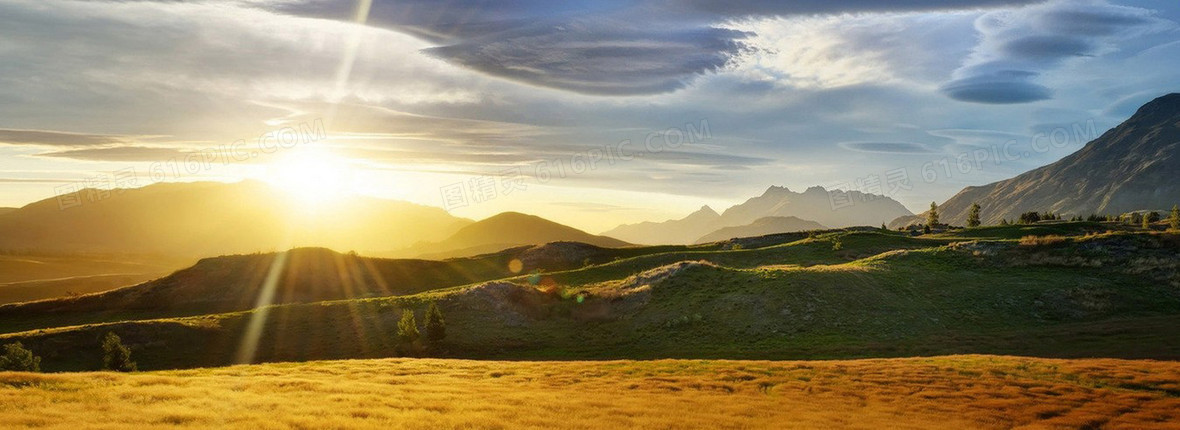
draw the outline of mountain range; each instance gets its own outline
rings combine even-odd
[[[1085,145],[1082,149],[1055,162],[1009,179],[981,186],[967,187],[938,206],[941,222],[963,226],[972,203],[981,205],[981,221],[985,224],[996,224],[1002,219],[1017,219],[1021,213],[1032,211],[1043,212],[1048,211],[1068,217],[1095,214],[1118,214],[1140,210],[1164,210],[1180,202],[1180,185],[1175,178],[1180,169],[1180,94],[1173,93],[1158,98],[1144,105],[1129,119]],[[891,222],[891,228],[923,222],[924,215],[901,217]]]
[[[746,234],[742,232],[757,232],[761,234],[781,233],[826,227],[875,226],[912,213],[897,201],[885,196],[863,193],[856,191],[840,191],[838,195],[818,186],[811,187],[800,193],[792,191],[785,187],[771,186],[761,195],[729,208],[719,214],[707,205],[684,218],[662,222],[650,222],[622,225],[602,234],[634,243],[655,244],[689,244],[718,239],[722,240],[730,238],[727,234]],[[767,217],[793,217],[800,222],[788,223],[781,219],[776,221],[758,221]],[[746,227],[725,233],[718,230],[731,227]]]
[[[385,250],[402,248],[421,241],[444,239],[473,221],[453,216],[439,208],[397,201],[363,197],[350,197],[325,207],[308,210],[265,183],[245,181],[237,183],[202,182],[192,183],[158,183],[139,188],[101,191],[83,189],[72,202],[80,204],[62,205],[58,197],[46,199],[0,215],[0,249],[46,252],[108,252],[200,257],[225,254],[283,250],[300,246],[322,246],[342,250]]]
[[[539,217],[508,211],[477,222],[454,216],[439,208],[398,201],[359,196],[344,197],[330,205],[309,209],[263,182],[246,181],[237,183],[202,182],[190,183],[159,183],[140,188],[103,191],[83,190],[78,194],[82,204],[64,208],[56,197],[0,212],[0,250],[49,253],[115,253],[193,258],[242,253],[280,251],[297,247],[323,247],[343,251],[353,250],[377,256],[439,259],[477,255],[525,245],[537,245],[559,241],[579,242],[602,247],[625,247],[629,243],[613,238],[598,236]]]

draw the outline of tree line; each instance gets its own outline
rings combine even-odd
[[[1159,212],[1142,213],[1132,212],[1118,216],[1093,214],[1086,217],[1078,216],[1071,217],[1068,221],[1113,222],[1122,222],[1132,225],[1138,225],[1145,229],[1151,229],[1151,225],[1165,220]],[[1028,224],[1033,224],[1043,221],[1058,221],[1065,220],[1062,215],[1049,212],[1028,211],[1021,214],[1013,222],[1003,217],[997,225]],[[940,219],[939,208],[935,202],[931,202],[930,208],[926,216],[926,223],[923,227],[925,233],[930,233],[932,228],[940,227]],[[981,226],[981,206],[977,203],[972,203],[968,213],[966,223],[968,228],[973,228]],[[1180,231],[1180,205],[1174,205],[1167,219],[1169,231]]]

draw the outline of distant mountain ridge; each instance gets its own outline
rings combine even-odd
[[[1166,209],[1180,202],[1180,183],[1175,178],[1180,169],[1180,94],[1173,93],[1158,98],[1144,105],[1129,119],[1085,145],[1082,149],[1055,162],[1009,179],[981,186],[967,187],[939,206],[941,221],[955,225],[964,225],[971,205],[977,202],[981,207],[981,221],[986,224],[996,224],[1002,219],[1015,219],[1025,211],[1049,211],[1067,216],[1097,214],[1116,214],[1145,209],[1153,210]],[[899,218],[890,223],[891,228],[922,222],[921,216]]]
[[[749,226],[748,231],[765,231],[751,224],[765,217],[794,217],[802,221],[814,222],[822,228],[837,228],[857,226],[877,226],[902,216],[913,214],[898,202],[888,197],[853,191],[840,191],[839,197],[820,186],[811,187],[800,193],[792,191],[785,187],[771,186],[762,195],[751,198],[718,214],[707,206],[682,219],[667,221],[622,225],[602,234],[635,243],[654,244],[688,244],[695,243],[704,236],[723,228]],[[771,231],[763,234],[784,233],[790,231]]]
[[[450,215],[442,209],[405,202],[359,196],[345,197],[327,207],[315,208],[312,213],[269,185],[254,180],[235,183],[205,182],[183,183],[159,183],[140,188],[105,191],[101,198],[89,199],[82,197],[82,205],[63,208],[56,197],[39,201],[0,215],[0,249],[32,250],[56,252],[102,252],[135,253],[201,257],[226,254],[281,250],[299,246],[319,246],[342,250],[363,251],[397,249],[424,240],[441,240],[472,221]]]
[[[525,245],[540,245],[552,242],[578,242],[600,247],[615,248],[627,246],[632,244],[614,238],[595,235],[536,216],[514,212],[504,212],[462,227],[450,237],[437,242],[422,242],[407,249],[389,253],[393,256],[438,259],[470,256],[494,252]]]
[[[617,237],[634,243],[651,244],[671,243],[676,244],[686,244],[694,242],[698,238],[717,229],[722,216],[707,205],[683,218],[659,222],[645,222],[622,225],[603,233],[604,236]]]
[[[791,216],[789,217],[763,217],[745,226],[725,227],[705,235],[694,242],[698,244],[715,242],[735,238],[754,237],[774,234],[826,229],[822,224]]]

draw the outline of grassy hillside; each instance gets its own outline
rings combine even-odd
[[[909,428],[922,429],[1091,428],[1164,429],[1180,420],[1180,365],[1175,362],[1104,360],[1056,360],[987,356],[944,357],[813,362],[705,361],[518,362],[394,359],[275,364],[129,374],[99,373],[57,374],[0,373],[0,415],[5,426],[91,428],[422,428],[532,428],[543,429],[632,428]]]
[[[1107,234],[1025,244],[1014,240],[956,242],[863,231],[829,233],[760,249],[680,251],[649,254],[573,270],[534,274],[481,284],[426,291],[415,295],[275,306],[260,310],[190,317],[35,330],[1,336],[0,341],[20,340],[45,359],[43,367],[50,370],[85,370],[98,366],[98,338],[108,330],[120,334],[131,346],[143,369],[162,369],[232,364],[247,341],[259,344],[254,362],[396,356],[393,333],[403,308],[421,313],[428,301],[438,301],[448,317],[448,340],[431,354],[454,357],[531,359],[674,358],[825,359],[975,353],[1068,357],[1180,358],[1180,295],[1176,272],[1179,241],[1175,235]],[[261,326],[259,338],[249,339],[244,334],[252,320]]]
[[[810,238],[804,233],[779,235],[702,245],[617,248],[601,248],[591,245],[562,242],[514,248],[491,254],[440,261],[368,258],[316,248],[297,249],[286,253],[242,255],[203,259],[194,266],[152,282],[99,294],[30,303],[0,306],[0,333],[79,324],[211,314],[245,310],[257,307],[259,295],[266,290],[268,277],[274,276],[273,299],[266,304],[300,303],[413,294],[427,290],[445,288],[510,277],[522,283],[544,272],[546,282],[576,285],[622,278],[635,273],[683,260],[707,259],[734,267],[746,268],[769,264],[827,264],[850,261],[892,249],[909,249],[948,242],[944,240],[928,240],[874,232],[836,231]],[[834,250],[835,242],[848,243],[849,249]],[[743,249],[742,244],[762,248]],[[270,267],[281,267],[273,275]]]
[[[302,248],[283,253],[237,255],[203,259],[193,266],[156,280],[120,289],[96,288],[101,293],[0,306],[0,333],[76,324],[197,315],[247,310],[258,305],[258,297],[266,287],[268,277],[274,277],[272,304],[298,303],[411,294],[427,290],[468,284],[537,271],[560,271],[637,256],[678,251],[705,251],[721,249],[722,245],[632,247],[628,248],[602,248],[586,244],[557,242],[544,245],[517,247],[494,253],[442,261],[370,258],[318,248]],[[88,279],[71,279],[48,282],[13,284],[7,293],[0,284],[0,297],[20,301],[31,295],[48,294],[52,288],[85,293]],[[271,274],[271,266],[281,268]]]

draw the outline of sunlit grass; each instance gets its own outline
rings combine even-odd
[[[232,428],[569,428],[1009,428],[1019,426],[1039,428],[1165,428],[1180,419],[1180,363],[1113,360],[1053,360],[987,356],[839,361],[706,361],[508,362],[422,359],[364,360],[275,364],[129,374],[99,373],[51,374],[0,373],[0,425],[75,428],[227,427]]]

